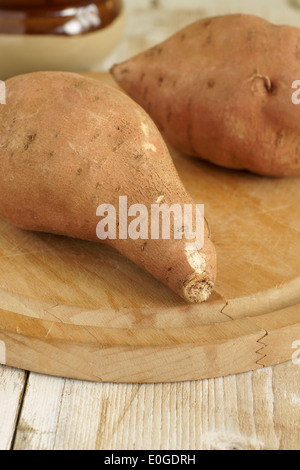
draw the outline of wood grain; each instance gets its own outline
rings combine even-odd
[[[216,379],[170,384],[97,384],[30,374],[25,401],[20,419],[14,448],[18,450],[29,449],[80,449],[121,450],[143,449],[156,450],[179,450],[196,449],[205,450],[244,449],[250,450],[285,449],[296,450],[299,445],[300,421],[299,393],[295,393],[297,386],[299,391],[299,371],[294,364],[290,363],[262,370]]]
[[[299,367],[291,362],[243,374],[198,381],[167,384],[120,384],[81,382],[31,373],[27,383],[23,371],[2,366],[0,374],[0,449],[104,449],[217,449],[230,448],[259,449],[299,449],[300,440]],[[279,23],[300,24],[300,11],[288,7],[288,2],[281,0],[212,0],[186,0],[183,8],[181,0],[160,0],[156,9],[151,9],[151,0],[126,0],[128,10],[127,33],[122,45],[102,67],[105,71],[116,61],[121,61],[165,38],[189,22],[207,15],[241,12],[254,13]],[[38,267],[35,275],[28,272],[17,287],[25,296],[11,295],[6,286],[14,286],[13,277],[16,272],[3,254],[0,259],[0,270],[7,273],[7,284],[2,280],[1,298],[5,298],[4,308],[13,305],[13,311],[35,314],[31,300],[28,305],[27,293],[44,297],[34,285],[38,278]],[[246,314],[252,315],[279,310],[297,303],[297,291],[292,285],[286,300],[279,285],[264,299],[258,293],[259,309],[252,303]],[[52,299],[53,315],[58,313],[60,319],[69,318],[69,311],[63,313],[56,299],[74,296],[74,288],[60,281],[62,293],[56,293],[55,271],[51,273],[51,265],[43,290]],[[235,319],[246,311],[247,301],[242,297],[234,303],[230,315]],[[41,237],[37,251],[35,266],[43,266],[46,237]],[[15,251],[9,254],[17,263],[19,258],[27,255],[18,253],[17,241],[7,226],[5,235],[15,241]],[[100,264],[98,257],[88,278],[90,283],[98,282]],[[83,313],[77,312],[79,323],[85,315],[84,308],[89,308],[92,297],[89,292],[81,292],[85,297]],[[118,316],[110,316],[110,325],[128,325],[126,315],[122,316],[122,322]],[[48,304],[42,311],[46,318],[51,318],[51,310]],[[157,302],[156,291],[151,296],[152,307]],[[89,314],[90,324],[94,324],[96,315]],[[147,315],[142,322],[142,326],[152,321]],[[74,278],[80,275],[80,268],[75,269]],[[194,321],[198,322],[199,315],[192,313]],[[271,192],[265,191],[265,197],[272,197]],[[172,301],[168,297],[167,304],[172,308]],[[285,242],[283,238],[278,241],[278,246]],[[25,275],[20,261],[20,272]],[[76,255],[79,264],[82,259]],[[80,245],[80,254],[84,245]]]
[[[10,448],[13,438],[18,414],[21,404],[26,378],[26,372],[21,370],[13,369],[8,367],[0,366],[0,450],[7,450]]]

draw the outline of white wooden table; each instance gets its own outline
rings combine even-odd
[[[145,385],[103,384],[45,376],[0,366],[0,449],[53,450],[63,449],[148,450],[243,449],[300,449],[300,366],[293,360],[281,365],[235,376],[185,383]],[[122,60],[162,40],[183,26],[204,16],[240,12],[257,14],[276,23],[287,23],[300,26],[300,10],[289,5],[298,1],[269,0],[153,0],[127,0],[128,17],[125,37],[119,48],[103,65],[104,71],[115,62]]]

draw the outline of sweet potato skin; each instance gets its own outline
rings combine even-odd
[[[57,72],[40,72],[12,78],[6,82],[7,104],[0,107],[0,216],[14,225],[23,229],[50,233],[99,242],[96,232],[98,222],[97,209],[100,204],[112,204],[117,210],[119,196],[128,196],[128,206],[136,203],[143,204],[148,208],[163,194],[165,204],[194,204],[179,178],[164,141],[155,125],[143,109],[122,92],[92,79],[71,73]],[[212,291],[216,273],[216,255],[214,246],[206,233],[203,251],[206,261],[206,268],[202,275],[196,275],[198,288],[205,281],[209,289],[192,299],[187,290],[190,279],[195,277],[195,273],[185,254],[185,240],[148,240],[146,246],[143,239],[107,240],[109,244],[138,265],[143,267],[188,301],[206,301]]]
[[[114,66],[111,71],[120,86],[149,113],[170,144],[185,153],[199,157],[228,168],[250,171],[257,174],[278,177],[300,175],[300,141],[299,108],[292,103],[292,84],[300,75],[300,29],[287,26],[275,26],[260,18],[250,15],[227,15],[202,20],[190,25],[162,43],[122,64]]]

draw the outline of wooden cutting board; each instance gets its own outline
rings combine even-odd
[[[215,291],[209,302],[201,305],[188,305],[167,288],[112,249],[104,245],[49,235],[22,231],[0,220],[0,362],[15,367],[48,374],[97,381],[124,382],[166,382],[199,379],[244,372],[290,360],[300,339],[300,178],[276,180],[223,169],[180,154],[170,148],[175,165],[186,187],[197,202],[205,204],[205,213],[218,254],[218,277]],[[98,79],[114,84],[108,74],[92,74]]]

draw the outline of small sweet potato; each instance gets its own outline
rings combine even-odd
[[[300,29],[287,26],[276,26],[260,18],[251,15],[228,15],[201,20],[185,28],[164,42],[121,64],[114,66],[111,72],[121,87],[149,113],[169,143],[181,151],[205,159],[222,166],[235,169],[244,169],[258,174],[279,177],[300,175],[300,108],[292,103],[292,83],[300,77]]]
[[[22,229],[52,233],[96,242],[100,242],[97,228],[99,223],[98,210],[100,205],[111,206],[119,211],[119,196],[127,197],[128,207],[138,203],[149,209],[152,205],[163,201],[166,205],[179,204],[195,204],[180,180],[161,134],[146,112],[125,94],[96,80],[71,73],[57,72],[39,72],[11,78],[6,83],[7,96],[5,105],[0,105],[0,216]],[[203,249],[187,251],[186,238],[153,239],[109,237],[105,241],[138,265],[143,267],[189,302],[201,302],[208,299],[213,289],[216,272],[216,254],[206,228]]]

